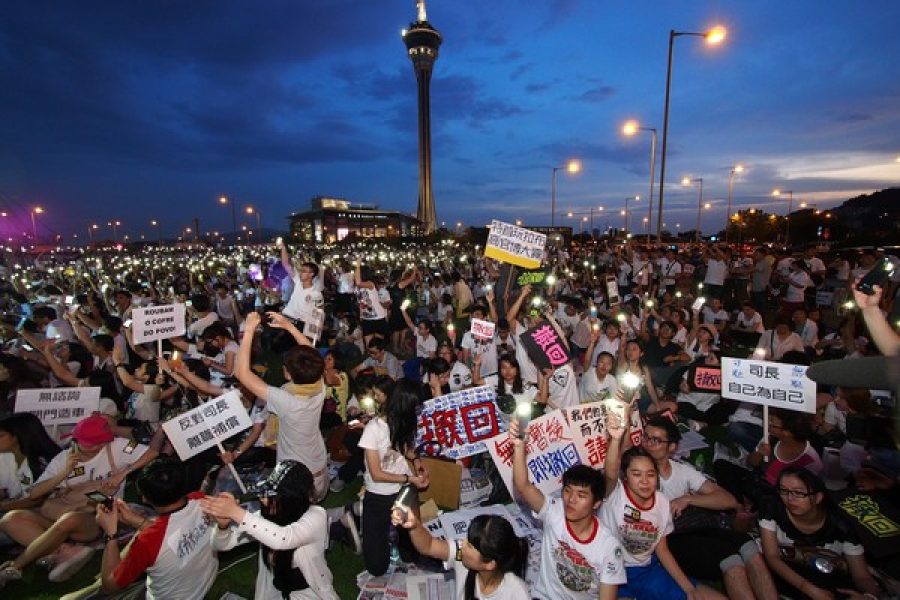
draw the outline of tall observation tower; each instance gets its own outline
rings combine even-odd
[[[419,151],[419,189],[417,217],[424,225],[424,234],[431,234],[436,228],[436,213],[432,190],[430,120],[430,82],[433,65],[438,56],[438,50],[442,42],[442,35],[427,21],[425,0],[416,0],[417,18],[402,35],[415,71],[417,83]]]

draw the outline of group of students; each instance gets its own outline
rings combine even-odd
[[[743,409],[684,387],[686,365],[715,365],[734,331],[770,333],[771,359],[784,359],[777,330],[767,330],[751,296],[734,315],[723,308],[715,272],[704,288],[708,303],[691,311],[698,291],[681,283],[682,259],[669,249],[658,253],[630,247],[591,254],[590,263],[618,278],[629,264],[633,273],[620,282],[618,300],[590,268],[572,270],[582,256],[554,258],[557,282],[494,294],[502,276],[499,265],[480,259],[456,265],[412,266],[386,280],[356,258],[325,266],[318,260],[295,261],[281,244],[270,267],[286,275],[265,294],[246,294],[256,285],[250,272],[237,267],[202,282],[189,272],[172,272],[152,285],[132,290],[101,285],[102,278],[67,281],[50,276],[18,307],[30,317],[16,345],[2,354],[6,398],[37,379],[45,385],[100,386],[101,410],[74,427],[68,449],[60,450],[35,417],[15,413],[0,423],[0,477],[6,490],[0,532],[25,550],[0,567],[0,584],[21,579],[23,568],[44,559],[53,581],[64,581],[91,559],[102,535],[103,557],[99,587],[112,593],[146,574],[149,597],[202,597],[215,577],[215,553],[250,537],[261,543],[256,597],[336,598],[324,552],[337,524],[361,554],[370,575],[387,573],[392,558],[391,527],[398,527],[400,557],[431,556],[456,569],[460,598],[713,597],[717,592],[696,582],[716,580],[731,598],[772,598],[777,592],[821,598],[838,588],[883,595],[868,572],[860,543],[829,505],[816,460],[793,414],[772,412],[770,430],[778,444],[763,443],[758,414],[741,420]],[[561,498],[547,498],[528,482],[522,432],[511,424],[515,495],[543,522],[544,538],[539,575],[531,591],[521,579],[528,548],[503,518],[484,516],[471,524],[466,542],[433,540],[413,511],[400,515],[391,509],[403,485],[426,489],[431,482],[414,446],[417,410],[424,400],[477,384],[534,404],[536,413],[619,396],[626,374],[636,377],[633,407],[646,419],[642,444],[625,450],[623,423],[609,423],[612,436],[604,473],[576,466],[564,475]],[[234,386],[239,390],[254,426],[225,445],[183,462],[176,459],[159,423]],[[763,469],[763,483],[716,461],[717,484],[693,467],[673,459],[681,434],[671,415],[698,426],[723,425]],[[163,357],[133,341],[128,323],[133,306],[190,299],[188,336],[168,340]],[[558,368],[538,369],[520,338],[531,326],[547,323],[565,338],[573,359]],[[233,496],[195,493],[202,487],[213,494],[228,483],[229,462],[243,475],[264,466],[274,470],[254,489],[263,500],[259,514],[242,509]],[[825,580],[784,555],[783,548],[811,545],[840,553],[844,567]],[[361,471],[365,488],[360,504],[326,512],[316,504],[354,480]],[[728,529],[725,514],[757,514],[761,543]],[[121,500],[128,477],[151,510],[143,514]],[[469,332],[471,318],[494,322],[495,336],[485,340]],[[69,306],[52,307],[59,286],[73,293]],[[730,249],[706,248],[706,261],[723,261]],[[134,541],[120,559],[119,524]],[[788,337],[807,325],[795,306]],[[310,339],[303,333],[323,308],[326,316]],[[328,454],[344,463],[329,481]],[[646,266],[652,253],[667,260],[666,268]],[[845,413],[839,392],[831,422]],[[116,499],[95,506],[91,491]],[[7,304],[23,291],[5,290]],[[188,585],[184,571],[201,574]],[[796,349],[815,352],[818,342]]]

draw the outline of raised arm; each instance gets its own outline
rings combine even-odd
[[[240,343],[235,363],[235,376],[251,393],[260,398],[267,398],[268,386],[259,376],[254,373],[251,367],[251,359],[254,335],[257,327],[260,323],[260,313],[252,312],[247,315],[245,331]]]
[[[529,507],[536,513],[540,511],[544,505],[545,495],[529,480],[526,462],[526,451],[525,442],[519,437],[520,433],[518,419],[511,419],[508,433],[513,449],[513,483],[515,489]]]
[[[525,299],[530,294],[532,287],[527,284],[521,288],[520,293],[516,300],[508,309],[506,317],[511,326],[517,322],[517,316]]]
[[[291,334],[295,341],[302,346],[313,346],[312,342],[286,317],[280,313],[274,312],[267,312],[266,315],[269,320],[269,326],[275,328],[284,330]],[[248,316],[248,325],[249,323],[249,314]]]
[[[286,245],[283,242],[280,246],[280,253],[281,263],[290,278],[294,276],[294,270],[291,262],[291,258],[288,252]]]
[[[392,523],[396,526],[400,526],[408,530],[412,542],[416,550],[421,554],[441,561],[445,561],[449,558],[450,550],[450,546],[448,542],[442,539],[435,538],[427,531],[414,511],[407,511],[407,516],[405,521],[401,520],[401,515],[399,511],[392,511]]]

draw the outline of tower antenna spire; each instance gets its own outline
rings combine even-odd
[[[416,0],[417,14],[417,22],[426,22],[427,20],[425,0]]]

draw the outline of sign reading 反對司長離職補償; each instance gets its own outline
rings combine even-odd
[[[497,220],[492,220],[485,249],[484,256],[515,265],[528,269],[535,269],[540,266],[543,258],[546,235],[542,234]]]
[[[816,413],[816,384],[806,376],[807,366],[801,365],[723,357],[721,368],[721,397],[762,405],[810,413]]]
[[[135,309],[132,315],[133,329],[133,343],[138,344],[175,337],[184,334],[186,330],[185,311],[185,304],[173,304]]]
[[[185,460],[253,426],[249,416],[240,399],[239,391],[232,390],[189,411],[182,413],[163,423],[163,428],[181,460]]]

